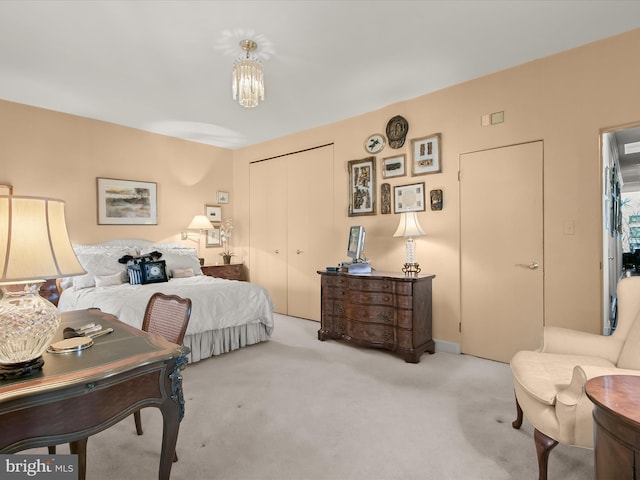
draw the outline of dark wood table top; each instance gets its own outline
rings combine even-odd
[[[66,326],[75,328],[90,322],[101,324],[103,328],[114,327],[114,332],[94,339],[94,345],[84,350],[72,353],[57,354],[46,352],[42,355],[45,362],[41,371],[23,378],[0,380],[0,406],[5,402],[29,395],[44,393],[78,383],[85,383],[105,378],[150,363],[174,358],[180,355],[179,346],[169,342],[159,335],[149,334],[119,321],[112,315],[104,313],[97,309],[63,312],[60,328],[52,343],[63,339],[63,330]]]
[[[640,376],[624,375],[607,375],[589,379],[585,385],[585,392],[592,402],[599,407],[623,417],[625,421],[640,429]]]

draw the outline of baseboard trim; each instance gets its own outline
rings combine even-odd
[[[440,352],[456,354],[461,354],[460,344],[451,342],[434,339],[435,347],[435,352]]]

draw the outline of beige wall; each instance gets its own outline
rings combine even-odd
[[[404,260],[404,239],[391,238],[399,220],[396,214],[348,218],[347,161],[367,157],[362,145],[369,133],[383,132],[389,118],[402,114],[410,124],[407,144],[400,150],[385,149],[378,158],[409,152],[410,139],[442,132],[443,170],[441,174],[390,179],[391,186],[425,181],[427,189],[440,188],[444,190],[444,210],[419,213],[419,218],[428,235],[416,240],[418,260],[425,271],[434,273],[434,338],[458,344],[460,313],[459,271],[458,158],[463,153],[540,139],[544,140],[545,292],[546,324],[567,326],[594,332],[600,331],[600,261],[601,257],[599,129],[640,120],[640,65],[633,61],[640,46],[640,29],[615,37],[326,126],[232,152],[118,126],[16,104],[0,101],[0,182],[14,184],[16,194],[52,196],[66,200],[70,234],[74,242],[95,242],[123,236],[160,241],[175,241],[194,214],[202,213],[205,203],[215,204],[217,190],[230,191],[231,203],[223,207],[223,218],[233,216],[236,227],[232,246],[239,257],[248,263],[249,225],[249,162],[328,143],[334,143],[334,197],[322,200],[334,210],[335,226],[329,238],[334,248],[336,262],[346,260],[347,227],[352,224],[363,224],[368,231],[366,254],[377,269],[398,270]],[[97,226],[96,221],[96,176],[158,182],[159,226]],[[489,127],[480,127],[481,114],[504,110],[506,123]],[[201,248],[209,264],[219,261],[218,250]],[[564,221],[575,221],[575,235],[563,235]],[[389,77],[402,89],[401,71]],[[378,189],[382,179],[378,168]]]
[[[369,133],[384,132],[387,121],[395,115],[403,115],[409,122],[409,139],[442,132],[443,170],[441,174],[390,179],[391,186],[425,181],[426,189],[443,188],[444,208],[441,212],[427,211],[418,215],[427,236],[416,239],[418,260],[424,271],[436,274],[434,285],[434,338],[459,344],[458,324],[460,320],[458,166],[459,154],[540,139],[544,141],[545,323],[599,333],[601,326],[601,253],[600,175],[599,132],[601,128],[640,120],[640,65],[632,60],[640,47],[640,29],[628,33],[510,69],[360,116],[329,125],[235,151],[234,166],[235,215],[239,220],[243,243],[248,244],[249,162],[326,143],[334,143],[335,198],[325,200],[332,203],[336,222],[333,234],[336,262],[345,260],[347,227],[352,224],[363,224],[367,230],[366,253],[376,268],[398,270],[404,259],[404,241],[392,237],[398,222],[397,214],[351,218],[347,216],[347,161],[367,157],[362,144]],[[481,115],[497,111],[505,111],[505,123],[488,127],[481,127]],[[401,150],[385,149],[377,158],[405,152],[411,158],[409,140]],[[563,235],[565,221],[575,222],[575,235]],[[382,179],[378,168],[378,189]]]
[[[72,241],[79,243],[92,243],[115,238],[139,238],[156,241],[180,241],[180,234],[196,214],[203,214],[205,203],[216,204],[217,190],[229,191],[233,201],[232,182],[232,152],[228,150],[180,140],[101,122],[13,103],[0,101],[0,184],[7,183],[14,185],[14,194],[48,196],[65,200],[68,228]],[[103,177],[156,182],[158,195],[158,226],[127,226],[97,225],[96,177]],[[218,249],[205,248],[203,241],[201,251],[209,263],[221,262]],[[223,206],[223,217],[231,214],[233,203]],[[198,246],[195,241],[185,241],[186,246]]]

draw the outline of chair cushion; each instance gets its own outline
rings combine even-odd
[[[618,368],[637,370],[640,370],[640,313],[635,319],[628,334],[618,360],[617,364]]]
[[[607,366],[616,366],[608,360],[598,357],[545,353],[530,351],[520,351],[511,359],[511,367],[514,379],[525,391],[542,403],[548,405],[555,405],[556,395],[570,385],[574,367],[578,365]]]

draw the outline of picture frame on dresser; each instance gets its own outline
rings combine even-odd
[[[97,177],[97,183],[98,225],[158,225],[157,201],[157,183],[150,182]]]

